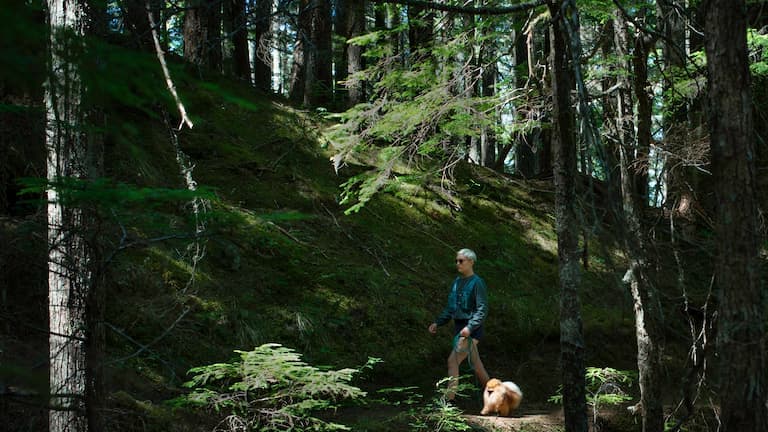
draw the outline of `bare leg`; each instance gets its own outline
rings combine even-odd
[[[451,378],[449,385],[449,390],[446,395],[448,400],[453,400],[455,396],[455,389],[458,385],[459,367],[462,361],[467,357],[468,353],[466,352],[457,352],[453,349],[447,360],[448,370],[448,374]]]
[[[486,384],[489,379],[489,375],[485,369],[481,359],[479,355],[478,346],[479,341],[473,338],[473,342],[471,352],[471,363],[473,367],[474,372],[479,382],[480,390],[484,389]]]

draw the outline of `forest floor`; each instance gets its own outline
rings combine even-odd
[[[479,415],[479,407],[464,409],[459,420],[465,426],[459,426],[448,419],[443,419],[444,428],[436,427],[430,430],[469,430],[480,432],[562,432],[564,428],[564,415],[561,407],[550,404],[534,404],[529,406],[523,406],[508,417]],[[400,408],[389,407],[373,411],[356,409],[342,412],[336,420],[350,425],[351,430],[362,432],[401,430],[411,425],[416,418]],[[619,432],[638,430],[641,419],[631,415],[624,406],[601,408],[597,414],[598,429],[594,428],[594,412],[590,409],[587,415],[590,431]]]
[[[560,430],[563,425],[563,415],[562,410],[522,410],[509,417],[487,416],[472,415],[468,414],[464,416],[469,425],[485,430],[502,431],[538,431],[543,432]]]

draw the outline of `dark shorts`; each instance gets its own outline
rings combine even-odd
[[[465,319],[454,319],[454,336],[458,333],[468,324],[469,320]],[[473,330],[470,335],[472,338],[479,341],[483,339],[482,338],[484,333],[482,324],[480,326]]]

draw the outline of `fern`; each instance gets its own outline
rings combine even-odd
[[[349,383],[363,369],[372,367],[379,359],[372,358],[360,369],[323,370],[305,363],[294,350],[273,343],[260,346],[251,351],[235,351],[240,357],[231,363],[218,363],[190,369],[191,379],[184,385],[194,390],[189,394],[170,401],[177,406],[202,407],[225,415],[216,430],[286,430],[303,431],[348,430],[346,426],[322,420],[312,414],[336,407],[344,400],[358,400],[366,397],[366,392]]]
[[[623,371],[608,367],[603,368],[593,367],[587,367],[585,374],[587,397],[586,395],[587,403],[592,409],[594,419],[596,420],[601,406],[609,405],[618,405],[625,402],[631,401],[632,397],[627,393],[626,388],[631,386],[637,380],[637,373],[634,371]],[[561,404],[563,399],[562,392],[562,386],[560,386],[555,394],[548,399],[549,402],[554,403]]]

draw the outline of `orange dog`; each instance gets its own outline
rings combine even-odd
[[[497,413],[501,416],[508,416],[515,409],[519,406],[523,396],[522,392],[516,384],[510,381],[501,382],[499,379],[493,378],[487,382],[483,396],[484,402],[484,406],[480,415],[487,415],[491,413]]]

